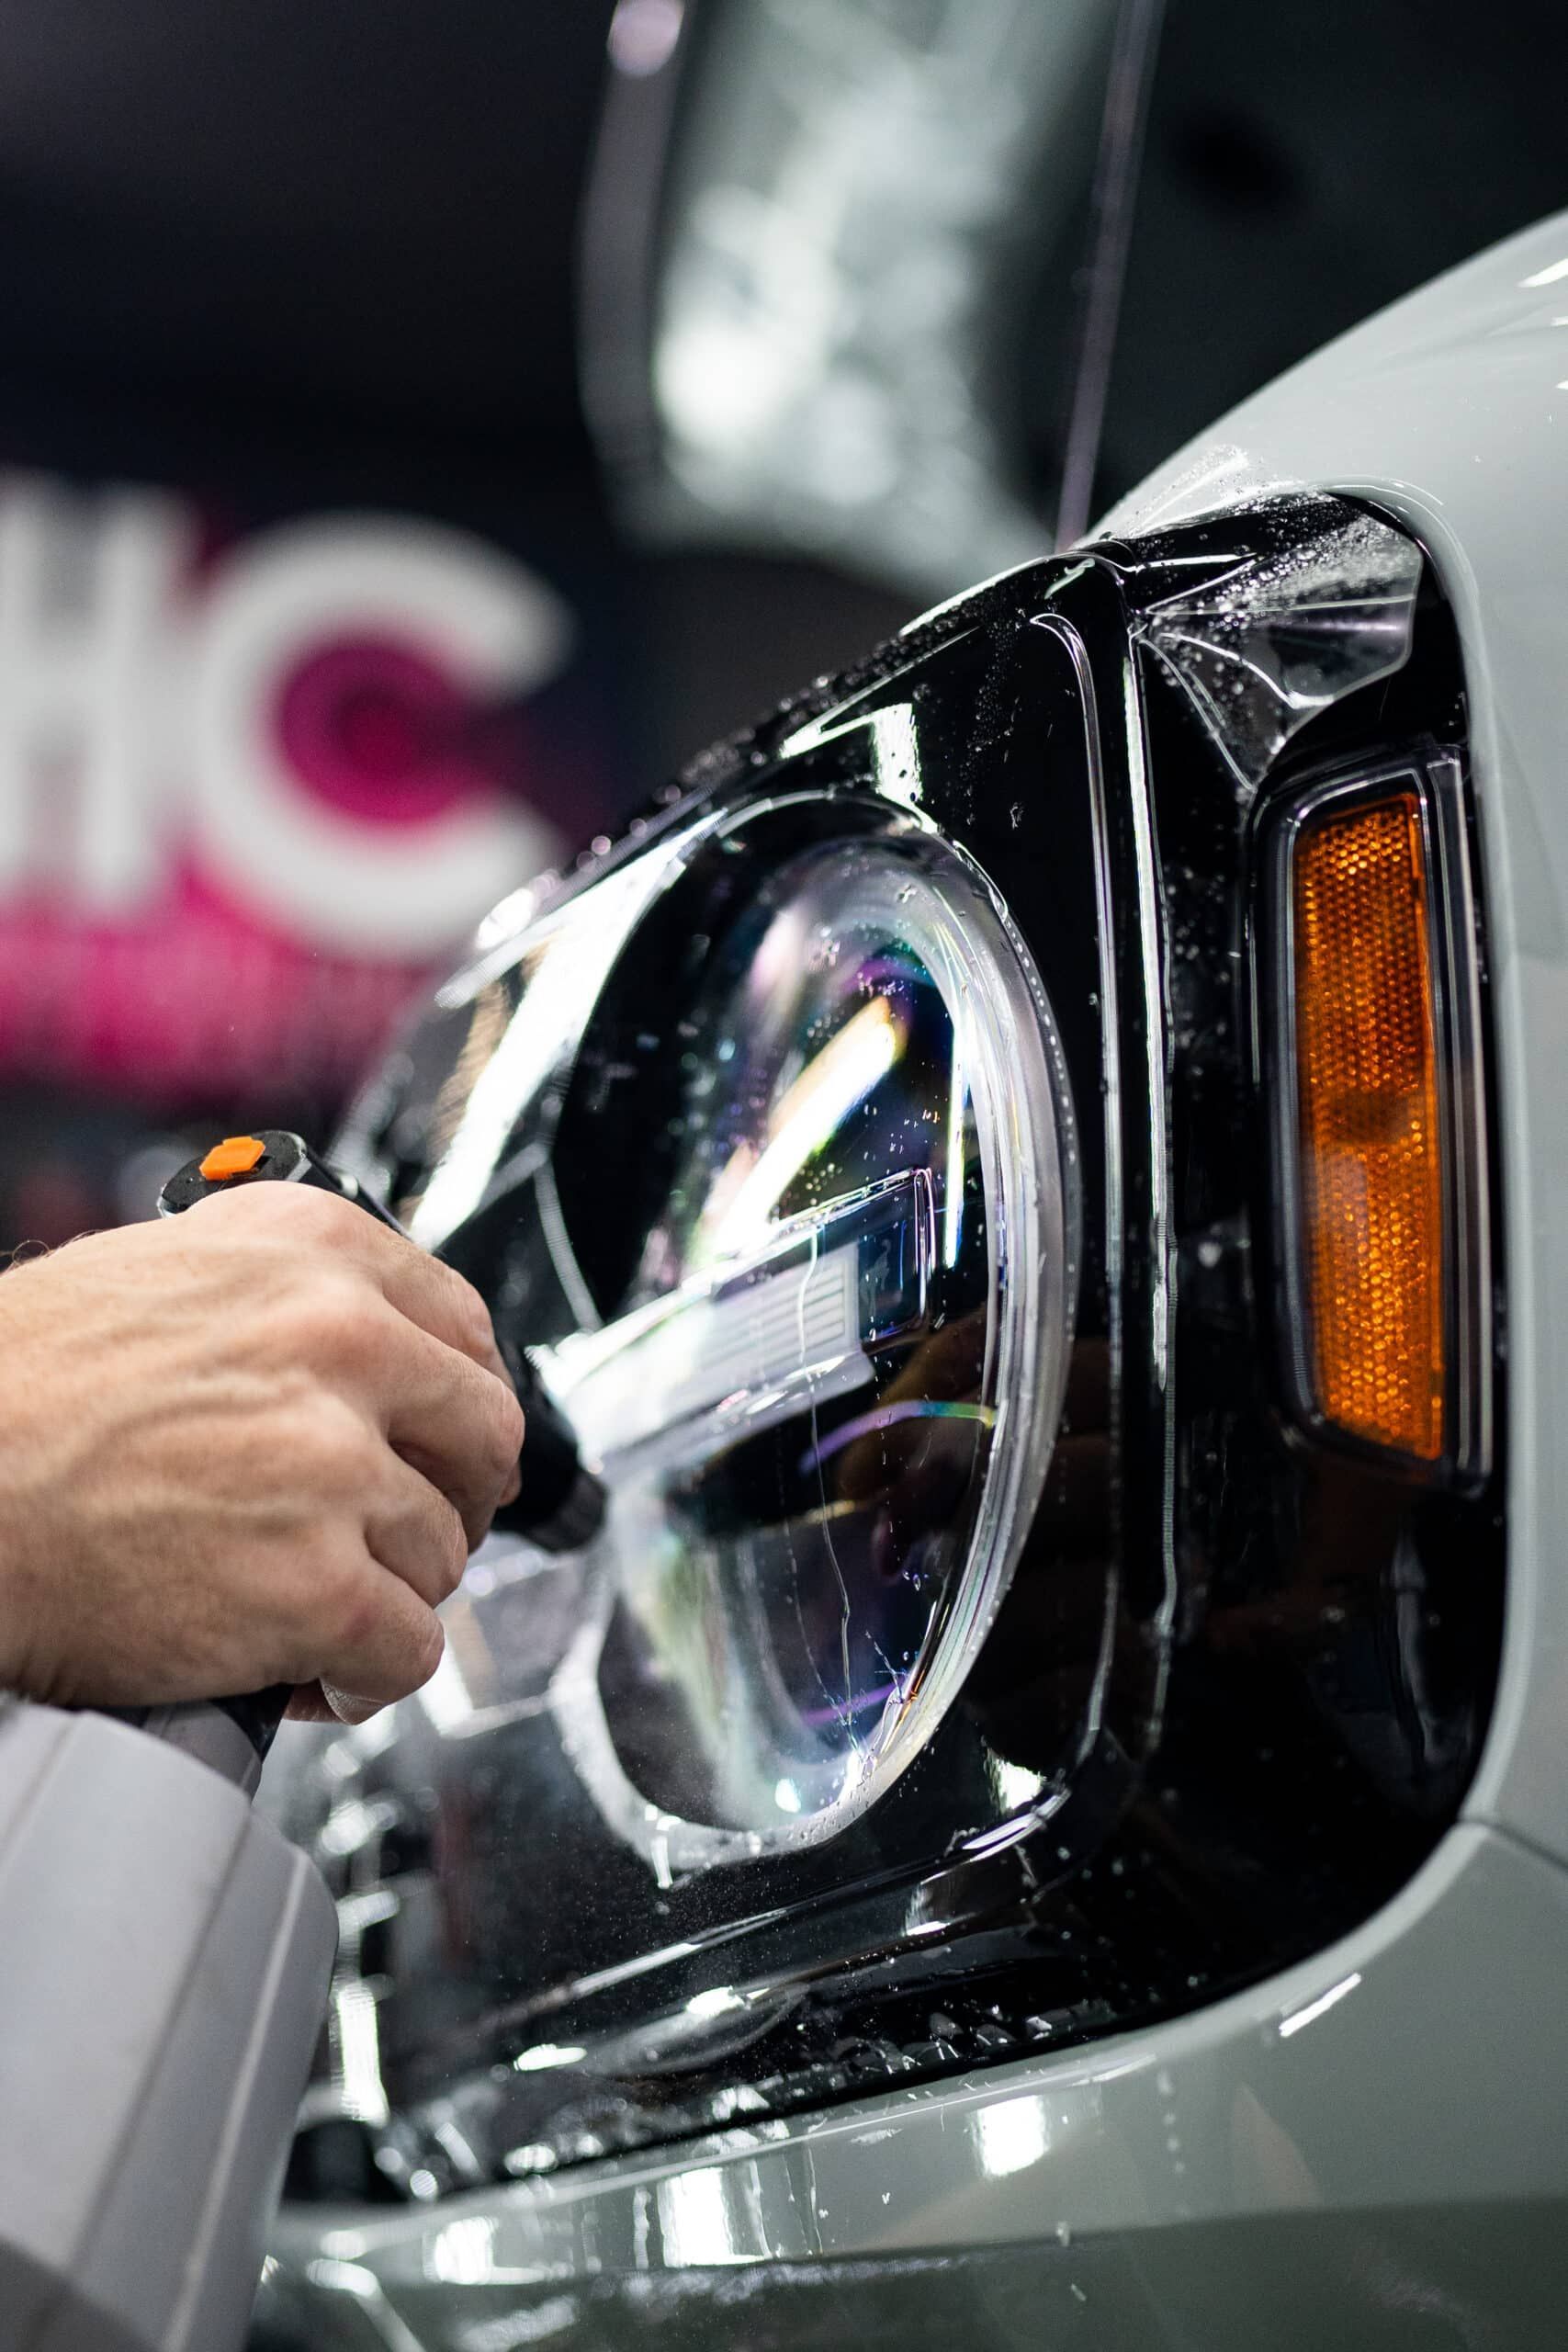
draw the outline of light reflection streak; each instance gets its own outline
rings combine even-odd
[[[354,2297],[364,2307],[386,2352],[423,2352],[418,2338],[408,2329],[388,2301],[376,2274],[359,2263],[318,2259],[306,2264],[305,2278],[316,2287]]]
[[[818,1728],[828,1724],[842,1723],[875,1706],[883,1705],[891,1698],[903,1699],[903,1686],[894,1679],[862,1692],[851,1695],[842,1702],[835,1702],[824,1707],[803,1708],[798,1711],[800,1721],[808,1727]]]
[[[738,2243],[726,2194],[726,2173],[722,2167],[705,2166],[673,2176],[658,2185],[657,2197],[665,2265],[671,2268],[732,2265],[749,2258]]]
[[[483,2216],[470,2216],[455,2221],[440,2230],[426,2249],[423,2267],[428,2278],[456,2285],[483,2284],[491,2278],[495,2269],[493,2253],[496,2222]]]
[[[333,1996],[343,2109],[347,2115],[372,2128],[385,2127],[389,2112],[380,2064],[378,2012],[374,1996],[361,1981],[346,1980],[335,1988]]]
[[[741,1996],[729,1987],[715,1987],[694,1996],[685,2004],[687,2014],[698,2018],[709,2018],[743,2010],[746,2005]]]
[[[434,1728],[443,1736],[451,1736],[469,1723],[475,1713],[474,1702],[449,1641],[434,1672],[414,1694]]]
[[[1361,1972],[1353,1972],[1320,1996],[1280,2019],[1278,2029],[1279,2039],[1289,2038],[1321,2017],[1356,1988],[1362,1982]]]
[[[378,2298],[380,2290],[375,2274],[360,2265],[325,2259],[316,2259],[306,2265],[306,2276],[311,2284],[334,2291],[349,2293],[365,2300]]]
[[[546,918],[524,965],[526,986],[504,1032],[474,1082],[457,1125],[410,1221],[410,1233],[425,1247],[435,1247],[479,1205],[522,1112],[554,1074],[567,1044],[576,1039],[589,1008],[596,1001],[630,922],[636,920],[663,881],[667,862],[651,856],[603,878],[598,885],[599,920],[588,927]]]
[[[871,715],[872,751],[878,788],[884,796],[917,810],[923,802],[923,785],[912,706],[900,703]]]
[[[929,1399],[907,1399],[885,1405],[840,1425],[800,1457],[799,1472],[804,1476],[862,1437],[907,1420],[944,1419],[967,1420],[989,1429],[995,1426],[997,1415],[995,1407],[965,1402]]]
[[[806,1068],[781,1098],[770,1120],[768,1143],[749,1168],[738,1153],[715,1187],[715,1200],[724,1204],[721,1214],[703,1237],[706,1249],[724,1256],[754,1243],[793,1181],[895,1065],[905,1043],[905,1026],[886,997],[877,997],[860,1010]]]
[[[942,1231],[942,1261],[950,1270],[957,1266],[962,1242],[964,1201],[965,1131],[968,1091],[967,1080],[954,1058],[949,1096]]]
[[[571,2295],[553,2295],[541,2303],[513,2311],[495,2318],[469,2324],[457,2339],[464,2352],[521,2352],[521,2347],[558,2337],[575,2325],[579,2315],[578,2299]],[[498,2273],[497,2284],[502,2282],[502,2275]]]
[[[320,2240],[321,2251],[323,2256],[335,2259],[353,2261],[365,2253],[368,2242],[363,2233],[358,2231],[326,2231]]]
[[[1042,2096],[1031,2095],[980,2107],[971,2116],[972,2131],[977,2162],[986,2177],[996,2179],[1027,2169],[1043,2158],[1050,2146],[1049,2122]]]
[[[524,2050],[513,2061],[513,2070],[524,2073],[547,2070],[580,2064],[588,2055],[585,2047],[579,2045],[559,2045],[543,2041]]]
[[[1044,1781],[1039,1773],[998,1758],[992,1763],[991,1771],[998,1800],[1010,1812],[1037,1799],[1044,1790]]]

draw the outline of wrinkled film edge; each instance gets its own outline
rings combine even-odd
[[[1242,802],[1249,801],[1287,743],[1309,722],[1351,694],[1401,669],[1410,655],[1423,560],[1420,547],[1393,526],[1330,496],[1298,496],[1236,511],[1231,520],[1264,543],[1227,561],[1221,556],[1199,586],[1183,585],[1132,616],[1132,638],[1157,657],[1224,758]]]

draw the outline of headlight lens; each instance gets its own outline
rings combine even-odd
[[[953,853],[916,838],[833,842],[793,858],[763,883],[719,949],[682,1021],[674,1180],[647,1233],[633,1294],[611,1325],[558,1347],[547,1368],[587,1445],[603,1459],[612,1497],[600,1611],[574,1659],[593,1702],[568,1710],[582,1777],[618,1830],[676,1869],[824,1837],[871,1801],[919,1750],[954,1694],[996,1607],[1042,1483],[1060,1407],[1074,1283],[1075,1155],[1061,1063],[1039,981],[988,895]]]

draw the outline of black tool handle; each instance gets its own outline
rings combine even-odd
[[[351,1202],[400,1235],[404,1230],[391,1212],[348,1174],[330,1168],[292,1131],[262,1129],[243,1137],[230,1138],[205,1156],[189,1159],[164,1184],[157,1200],[160,1216],[175,1216],[215,1195],[261,1182],[292,1182],[328,1192]],[[237,1160],[253,1151],[249,1164],[212,1172],[222,1153],[231,1151]]]

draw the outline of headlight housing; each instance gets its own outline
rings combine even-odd
[[[566,882],[502,910],[357,1109],[343,1151],[484,1295],[573,1413],[613,1495],[605,1539],[575,1561],[492,1544],[448,1611],[445,1665],[396,1723],[337,1740],[321,1767],[310,1834],[344,1889],[334,2098],[375,2131],[382,2177],[443,2186],[533,2170],[1132,2024],[1200,2001],[1323,1944],[1388,1896],[1452,1817],[1485,1726],[1502,1595],[1498,1387],[1483,989],[1457,647],[1420,549],[1375,516],[1311,497],[1028,570],[964,599],[706,763]],[[1441,1230],[1461,1193],[1470,1246],[1434,1272],[1470,1384],[1444,1425],[1441,1464],[1332,1424],[1303,1385],[1287,1127],[1296,1046],[1280,1022],[1276,844],[1329,778],[1399,772],[1441,827],[1427,938],[1438,1096],[1470,1106],[1443,1131]]]

